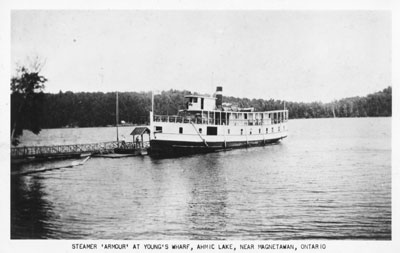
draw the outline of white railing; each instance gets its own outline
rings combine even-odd
[[[207,119],[195,117],[170,116],[166,115],[155,115],[153,119],[154,122],[175,123],[201,124],[212,125],[250,125],[248,126],[255,125],[269,125],[282,123],[287,122],[287,119],[269,119],[271,118],[263,119],[243,119],[245,120],[239,119]]]

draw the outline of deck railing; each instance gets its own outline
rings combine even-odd
[[[140,143],[128,142],[122,141],[119,146],[119,148],[124,149],[133,149],[146,148],[150,147],[150,142],[148,141],[144,141],[143,143],[139,142]]]
[[[86,144],[57,145],[47,146],[34,146],[12,147],[11,150],[11,158],[41,157],[47,157],[67,155],[71,155],[87,153],[102,153],[113,152],[115,148],[121,147],[123,145],[127,148],[137,148],[138,144],[130,142],[119,142],[114,141],[110,142],[106,142]],[[144,142],[142,147],[149,147],[149,142]],[[139,144],[142,146],[142,143]]]
[[[255,125],[266,125],[277,124],[287,122],[287,120],[281,119],[269,119],[271,118],[265,119],[244,119],[246,120],[238,119],[207,119],[195,117],[170,116],[164,115],[155,115],[153,121],[156,122],[182,123],[192,124],[191,123],[197,124],[218,125],[250,125],[248,126]]]

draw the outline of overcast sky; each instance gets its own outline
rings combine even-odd
[[[391,17],[389,11],[183,11],[99,11],[20,11],[11,11],[11,65],[14,69],[17,63],[28,64],[28,58],[38,57],[47,61],[41,73],[50,80],[46,84],[46,92],[70,91],[140,91],[182,89],[212,94],[218,84],[224,87],[224,95],[250,98],[281,99],[292,101],[320,101],[325,102],[351,96],[363,96],[391,85]]]

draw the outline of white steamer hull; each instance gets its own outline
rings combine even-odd
[[[288,133],[286,123],[271,125],[243,126],[215,126],[196,124],[178,124],[165,123],[157,125],[168,131],[167,133],[154,133],[155,139],[151,139],[151,154],[156,155],[164,155],[193,153],[210,152],[218,150],[264,145],[275,143],[284,138],[287,137]],[[208,127],[217,127],[217,135],[207,135],[205,132]],[[182,133],[179,133],[179,128],[182,128]],[[169,132],[175,132],[176,133],[168,133]]]

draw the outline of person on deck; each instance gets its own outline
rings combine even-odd
[[[140,146],[139,136],[137,136],[136,139],[136,147],[139,148]]]

